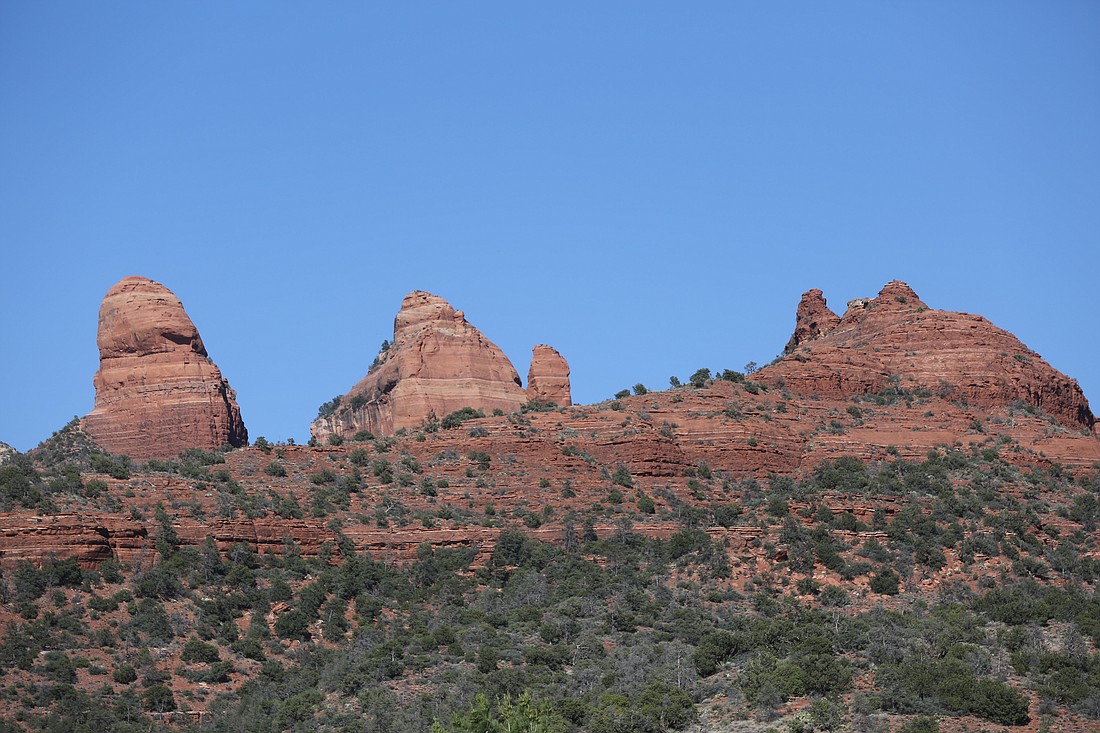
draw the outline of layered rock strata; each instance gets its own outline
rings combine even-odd
[[[905,282],[891,281],[876,297],[851,300],[843,317],[815,335],[811,323],[821,324],[824,299],[808,291],[799,307],[798,324],[784,358],[761,373],[800,394],[844,399],[873,393],[888,401],[932,394],[948,400],[985,407],[1018,404],[1039,408],[1067,428],[1093,430],[1097,422],[1078,383],[1055,369],[1008,332],[977,315],[930,309]]]
[[[535,401],[555,404],[562,407],[571,405],[570,370],[567,362],[556,349],[544,344],[534,346],[528,377],[526,392],[528,401]]]
[[[175,458],[185,448],[213,450],[228,444],[237,447],[247,445],[247,435],[233,391],[215,364],[210,360],[200,335],[177,297],[163,285],[143,277],[127,277],[109,289],[100,308],[97,340],[100,353],[100,367],[95,376],[95,409],[84,419],[84,427],[100,446],[113,453],[125,454],[139,460]]]
[[[406,296],[395,319],[393,341],[382,352],[366,376],[311,424],[311,435],[323,442],[333,435],[351,435],[364,430],[377,435],[389,435],[402,428],[412,428],[434,415],[440,417],[468,406],[489,413],[494,410],[515,411],[527,399],[516,370],[501,350],[465,319],[464,314],[436,295],[421,291],[415,291]]]

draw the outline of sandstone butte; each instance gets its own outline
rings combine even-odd
[[[552,403],[562,407],[571,406],[570,370],[567,362],[556,349],[544,344],[534,346],[528,377],[528,385],[526,391],[528,401],[535,402]]]
[[[7,443],[0,442],[0,466],[1,466],[8,462],[17,452],[13,447],[6,444]]]
[[[1011,334],[978,315],[930,309],[905,282],[891,281],[874,298],[853,299],[840,319],[827,306],[820,290],[811,290],[804,294],[798,308],[795,331],[787,346],[786,356],[765,371],[773,381],[781,378],[784,385],[794,393],[843,399],[884,390],[898,395],[931,393],[945,399],[979,407],[1003,406],[1018,402],[1040,408],[1066,428],[1095,430],[1096,420],[1078,383],[1055,369]]]
[[[332,413],[320,416],[311,424],[311,434],[322,442],[332,435],[351,435],[364,430],[379,435],[389,435],[400,429],[416,427],[432,414],[441,417],[467,406],[489,413],[498,409],[510,414],[527,400],[516,370],[501,350],[465,319],[465,315],[438,296],[422,291],[413,291],[406,296],[395,319],[392,343],[382,351],[366,376],[341,398]]]
[[[84,429],[106,450],[141,460],[174,458],[185,448],[212,450],[228,445],[236,447],[247,445],[248,438],[233,391],[207,353],[201,337],[176,296],[163,285],[143,277],[126,277],[109,289],[100,307],[97,340],[100,353],[100,367],[95,376],[95,408],[84,420]]]

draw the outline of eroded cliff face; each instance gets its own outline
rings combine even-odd
[[[928,394],[983,407],[1004,406],[1019,402],[1042,409],[1067,428],[1093,430],[1097,422],[1078,383],[1056,370],[1008,332],[977,315],[930,309],[905,282],[891,281],[876,297],[851,300],[843,317],[815,335],[803,313],[817,310],[820,324],[820,307],[804,308],[808,300],[816,304],[815,290],[807,293],[799,307],[798,325],[784,358],[761,373],[773,380],[781,378],[786,387],[799,394],[842,399],[880,392],[891,398]]]
[[[343,396],[332,413],[318,418],[311,424],[311,435],[322,441],[335,434],[349,436],[363,430],[379,435],[389,435],[402,428],[413,428],[433,414],[439,417],[468,406],[490,413],[497,408],[507,413],[517,410],[526,399],[518,373],[502,351],[442,298],[423,291],[414,291],[405,297],[395,321],[393,340],[365,377]]]
[[[95,409],[85,418],[84,427],[104,450],[141,460],[174,458],[185,448],[213,450],[227,444],[237,447],[247,445],[247,433],[232,389],[215,364],[210,360],[200,335],[177,297],[163,285],[143,277],[127,277],[109,289],[100,308],[97,341],[100,353],[100,367],[95,376]]]
[[[526,393],[528,401],[536,402],[552,403],[562,407],[571,405],[570,370],[567,362],[556,349],[544,344],[534,346],[528,377]]]

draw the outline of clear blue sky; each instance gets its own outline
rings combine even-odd
[[[1100,2],[1080,2],[320,3],[9,2],[0,2],[0,439],[24,451],[93,406],[97,312],[102,295],[118,278],[137,273],[161,281],[180,297],[238,397],[251,437],[304,440],[318,404],[346,390],[366,372],[406,291],[425,288],[450,300],[507,353],[525,378],[532,344],[550,342],[570,360],[575,400],[593,402],[640,381],[663,389],[670,375],[770,361],[788,340],[801,291],[820,286],[835,309],[895,278],[906,280],[931,307],[980,313],[1013,332],[1100,401],[1097,277],[1100,263]]]

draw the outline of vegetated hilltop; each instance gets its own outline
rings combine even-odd
[[[480,730],[489,719],[541,730],[863,730],[1097,730],[1100,716],[1100,604],[1097,600],[1100,441],[1080,390],[1005,332],[976,317],[928,309],[903,285],[891,282],[879,296],[830,319],[821,293],[805,296],[787,355],[756,373],[699,369],[676,388],[652,392],[641,384],[597,405],[558,407],[534,400],[500,416],[461,408],[385,434],[332,432],[321,446],[273,445],[261,438],[250,448],[226,452],[195,450],[141,464],[99,450],[74,422],[34,453],[0,468],[0,488],[6,505],[0,540],[3,583],[0,714],[13,729],[146,730],[152,725],[203,730],[427,730]]]

